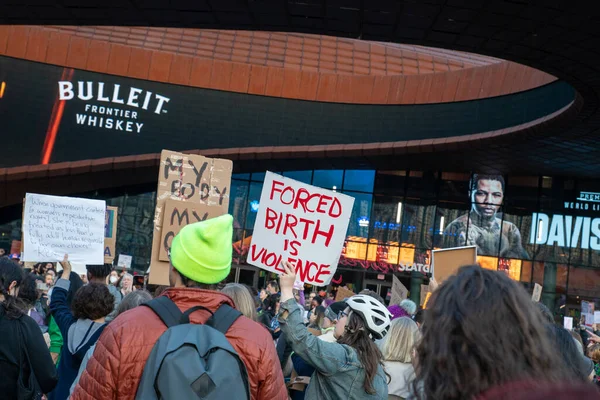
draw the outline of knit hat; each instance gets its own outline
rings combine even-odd
[[[175,269],[187,278],[199,283],[210,284],[219,283],[227,277],[231,269],[232,253],[233,217],[228,214],[218,217],[187,225],[173,239],[170,252],[171,263]]]
[[[406,311],[406,310],[399,305],[395,304],[388,307],[388,310],[392,315],[391,321],[392,320],[402,317],[406,317],[410,318],[410,316]]]

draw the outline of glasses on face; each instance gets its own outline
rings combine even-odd
[[[350,315],[343,310],[338,313],[338,320],[344,317],[348,317]]]

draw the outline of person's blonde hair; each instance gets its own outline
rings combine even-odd
[[[593,362],[598,363],[600,362],[600,344],[593,344],[588,350],[588,356]]]
[[[382,347],[383,359],[386,361],[396,361],[406,363],[410,363],[412,360],[412,353],[420,337],[420,332],[418,327],[414,321],[407,317],[402,317],[392,321],[388,332],[384,339]]]
[[[236,283],[229,283],[220,291],[229,296],[233,301],[235,306],[242,314],[248,318],[252,319],[253,321],[257,321],[257,315],[255,305],[255,303],[251,294],[247,287],[245,285]]]

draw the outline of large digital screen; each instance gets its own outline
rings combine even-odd
[[[296,146],[399,141],[456,136],[507,128],[545,116],[569,104],[574,98],[574,89],[564,82],[558,81],[531,91],[477,101],[420,105],[374,105],[327,103],[246,94],[167,84],[66,68],[0,56],[0,127],[3,141],[0,167],[25,165],[153,153],[166,149],[178,151],[186,150],[264,146]]]

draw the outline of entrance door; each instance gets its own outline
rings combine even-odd
[[[391,296],[391,289],[392,285],[390,282],[377,280],[364,280],[364,289],[367,289],[373,291],[382,297],[386,303],[389,302],[389,296]]]

